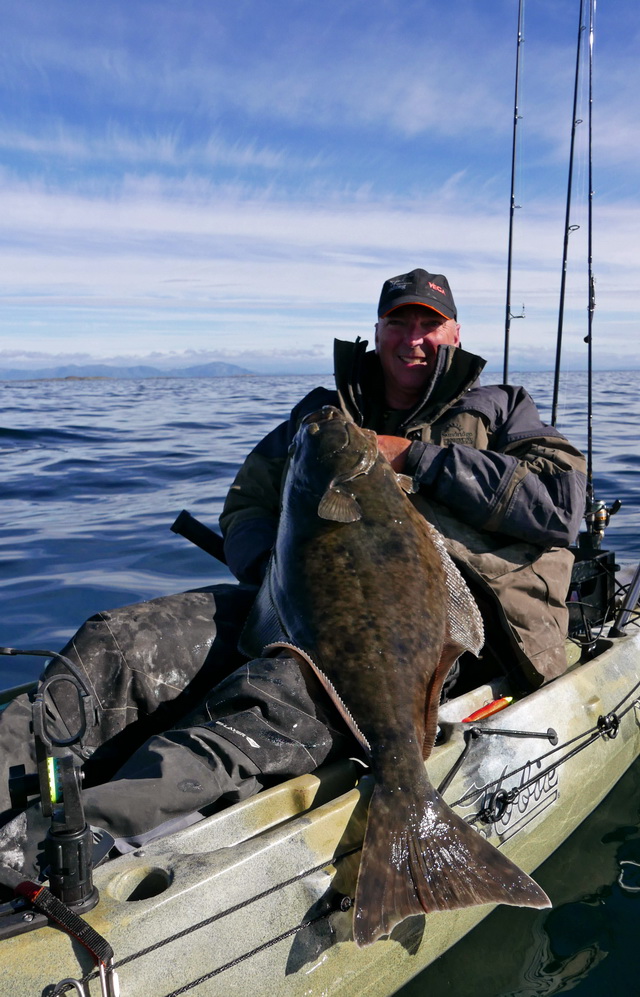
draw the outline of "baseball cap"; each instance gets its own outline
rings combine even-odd
[[[447,278],[443,275],[430,273],[419,268],[407,273],[388,279],[383,285],[378,308],[378,317],[383,318],[392,311],[404,305],[415,304],[430,308],[447,319],[457,320],[457,311]]]

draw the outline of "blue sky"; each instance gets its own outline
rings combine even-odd
[[[371,337],[381,282],[418,265],[448,275],[458,304],[464,345],[488,358],[499,369],[503,341],[517,12],[517,0],[404,0],[233,0],[113,0],[101,5],[73,0],[31,0],[2,6],[0,89],[0,286],[2,297],[0,368],[97,358],[167,363],[227,360],[257,370],[328,371],[333,337]],[[527,318],[512,322],[512,370],[552,366],[555,350],[579,0],[526,0],[522,62],[512,308]],[[596,368],[639,366],[640,205],[639,14],[636,0],[597,4],[594,53],[594,268],[597,280],[594,349]],[[586,321],[587,88],[581,80],[572,223],[581,226],[570,237],[564,352],[569,364],[584,366]]]

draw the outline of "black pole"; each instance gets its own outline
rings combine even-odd
[[[513,123],[511,171],[510,206],[508,243],[505,324],[503,383],[507,385],[509,374],[509,349],[511,317],[511,288],[512,266],[513,232],[515,211],[516,207],[515,198],[516,156],[517,148],[517,126],[520,118],[518,105],[519,101],[520,55],[520,50],[523,39],[522,35],[523,13],[524,4],[523,0],[519,0],[517,37]]]
[[[589,19],[589,62],[588,85],[588,258],[588,332],[586,337],[588,357],[587,442],[587,509],[593,504],[594,498],[593,475],[593,363],[592,336],[595,307],[595,280],[593,272],[593,202],[592,141],[593,83],[593,56],[595,0],[590,0]]]
[[[580,1],[579,23],[577,43],[571,135],[565,223],[563,247],[563,252],[558,325],[551,424],[555,426],[557,418],[557,412],[563,328],[565,291],[566,285],[569,234],[575,228],[570,225],[571,199],[575,141],[576,128],[580,121],[576,118],[577,108],[581,51],[581,42],[584,29],[583,21],[584,7],[584,0]]]

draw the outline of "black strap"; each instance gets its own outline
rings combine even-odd
[[[42,913],[79,941],[90,953],[97,964],[107,964],[112,960],[114,955],[113,950],[109,943],[99,934],[81,917],[61,901],[46,887],[26,880],[15,887],[15,893],[25,897],[38,912]]]

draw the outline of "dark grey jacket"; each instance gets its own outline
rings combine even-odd
[[[514,670],[534,685],[559,674],[567,668],[563,645],[567,625],[566,598],[573,559],[567,548],[576,538],[585,503],[585,464],[583,456],[555,428],[544,424],[525,388],[506,385],[479,386],[478,378],[485,361],[454,346],[439,347],[435,374],[419,404],[407,414],[385,410],[383,376],[377,356],[366,350],[367,342],[335,342],[336,391],[317,387],[295,406],[288,419],[262,440],[246,459],[231,488],[220,520],[229,567],[241,581],[259,583],[275,538],[288,449],[302,417],[326,404],[341,406],[359,424],[382,433],[412,438],[405,469],[419,487],[414,503],[444,535],[450,552],[461,568],[485,611],[497,614],[504,640],[501,652],[516,661]]]

